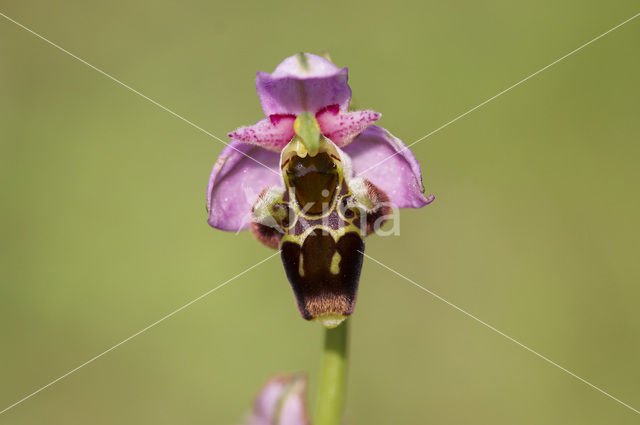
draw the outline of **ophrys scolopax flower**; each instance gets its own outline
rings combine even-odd
[[[250,228],[254,235],[267,246],[280,249],[285,270],[295,295],[300,312],[305,319],[319,321],[326,326],[335,326],[353,312],[363,259],[364,237],[376,229],[388,216],[393,208],[420,208],[433,201],[433,196],[425,197],[421,181],[421,169],[412,152],[399,140],[382,127],[372,125],[382,115],[372,110],[348,111],[352,91],[347,83],[347,68],[340,69],[327,59],[306,52],[284,59],[272,74],[259,72],[255,83],[266,118],[251,126],[239,128],[229,134],[233,141],[224,149],[213,168],[209,182],[207,201],[210,225],[221,230],[236,231]]]

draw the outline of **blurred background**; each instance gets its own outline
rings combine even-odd
[[[400,237],[368,238],[367,253],[630,404],[640,409],[640,261],[640,200],[638,196],[640,141],[640,18],[619,29],[413,147],[423,169],[424,184],[437,200],[425,209],[402,211]],[[0,17],[0,170],[2,201],[0,217],[0,410],[273,253],[246,233],[236,235],[210,229],[206,223],[205,190],[209,172],[223,145]],[[300,51],[329,52],[337,66],[348,66],[356,105],[383,112],[381,124],[408,144],[640,11],[636,1],[587,2],[583,1],[337,2],[18,1],[3,0],[0,11],[218,136],[263,117],[253,83],[257,70],[272,71],[282,59]],[[313,395],[323,329],[300,318],[278,257],[273,259],[0,416],[0,424],[242,424],[261,385],[273,373],[308,371]],[[638,424],[636,414],[373,263],[365,261],[354,322],[346,424]]]

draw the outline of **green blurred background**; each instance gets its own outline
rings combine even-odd
[[[640,94],[639,18],[415,146],[427,190],[437,198],[428,208],[402,211],[400,237],[369,238],[366,252],[635,407],[640,408],[639,218]],[[0,17],[0,170],[2,197],[0,224],[0,410],[272,253],[247,234],[222,233],[207,226],[204,199],[208,174],[223,145]],[[254,2],[34,1],[2,0],[1,11],[218,136],[263,117],[254,88],[255,71],[272,71],[283,58],[299,51],[330,52],[337,65],[348,66],[356,103],[383,112],[382,124],[408,144],[640,11],[637,1],[441,2]],[[261,384],[273,373],[307,371],[315,384],[323,329],[300,319],[279,259],[275,258],[0,416],[1,424],[241,424]],[[352,353],[346,424],[638,424],[639,416],[373,263],[366,260],[353,325]]]

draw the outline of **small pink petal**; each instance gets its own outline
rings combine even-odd
[[[338,146],[343,147],[347,145],[359,134],[381,117],[380,113],[370,110],[366,110],[350,112],[341,112],[335,104],[318,111],[316,117],[324,136],[328,138]]]
[[[284,147],[294,136],[293,125],[296,116],[288,115],[273,115],[268,118],[260,121],[252,126],[241,127],[228,134],[230,138],[243,142],[256,145],[275,152],[280,152]]]

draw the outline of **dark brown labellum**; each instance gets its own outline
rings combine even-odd
[[[364,242],[359,233],[349,232],[341,236],[336,243],[332,236],[320,229],[314,229],[304,240],[302,246],[296,242],[286,241],[281,245],[281,256],[286,273],[295,295],[299,309],[304,318],[308,320],[323,316],[348,316],[353,312],[361,269],[363,261]]]

